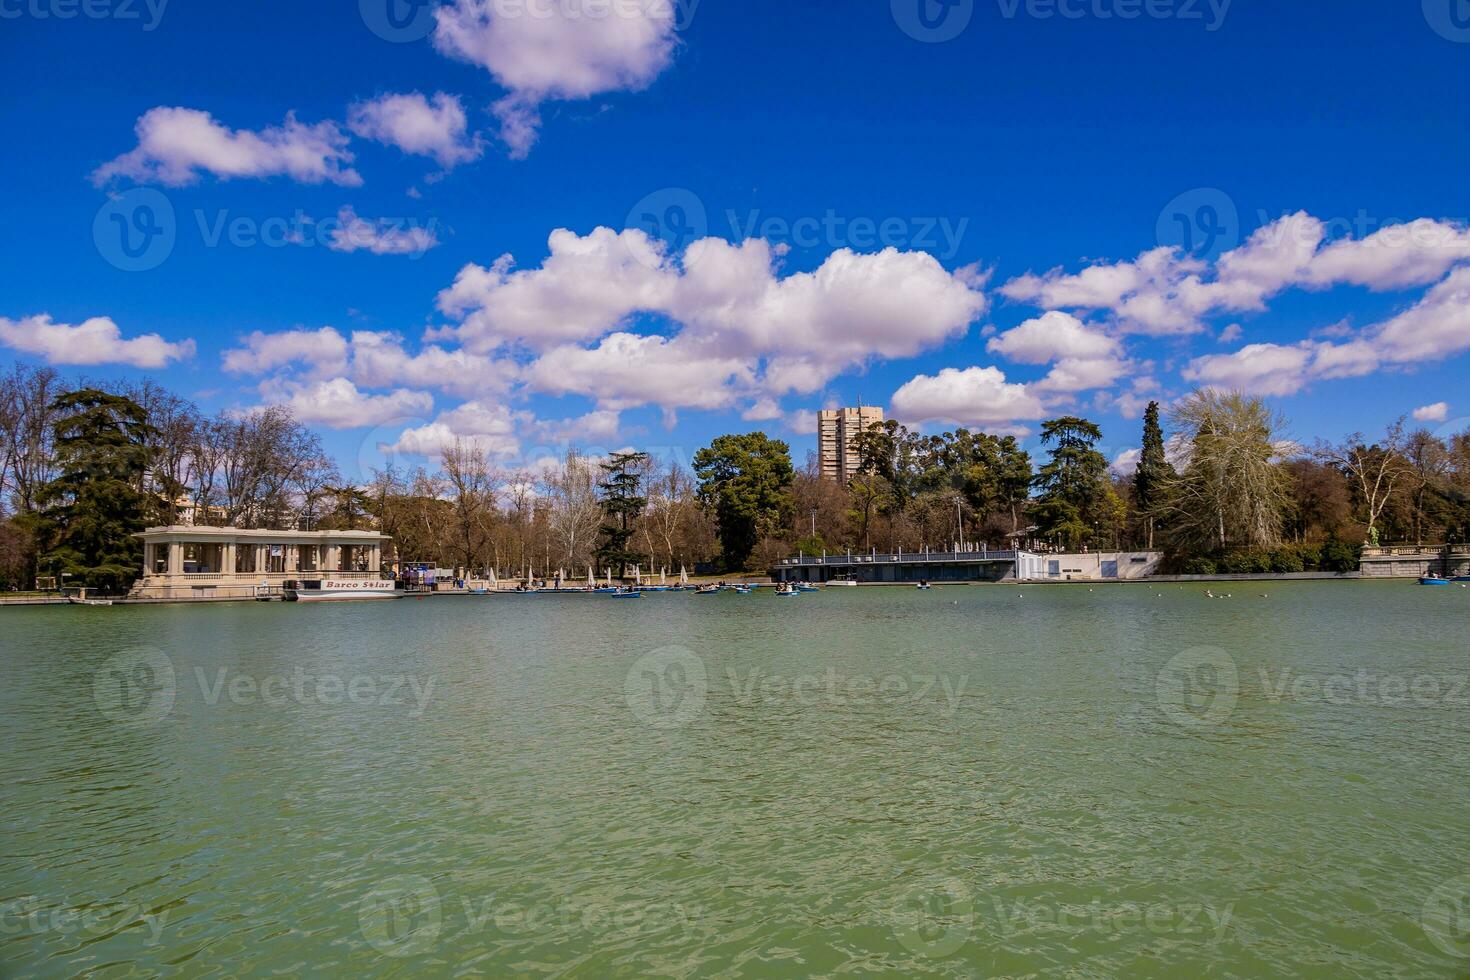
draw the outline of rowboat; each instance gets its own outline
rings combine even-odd
[[[642,591],[620,591],[611,594],[610,597],[619,599],[636,598],[642,598]]]
[[[1419,585],[1436,586],[1449,586],[1451,580],[1435,576],[1426,576],[1419,579]]]
[[[113,601],[104,599],[87,599],[76,597],[68,597],[68,602],[72,604],[91,606],[109,606],[113,605]]]

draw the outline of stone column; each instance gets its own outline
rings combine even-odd
[[[236,575],[236,561],[237,547],[236,542],[231,541],[224,544],[222,551],[221,566],[221,573],[227,577],[232,578]]]
[[[174,541],[168,543],[168,560],[167,573],[171,576],[182,574],[183,568],[183,547],[182,543]]]

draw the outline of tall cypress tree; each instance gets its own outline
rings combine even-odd
[[[605,567],[616,567],[619,577],[625,576],[627,565],[640,562],[643,556],[629,549],[629,543],[635,531],[633,524],[648,504],[641,492],[642,475],[635,468],[648,458],[645,453],[616,453],[600,466],[607,476],[598,486],[602,493],[601,505],[606,519],[599,530],[604,539],[595,552],[596,559]]]
[[[47,550],[41,566],[89,587],[121,591],[139,575],[141,544],[133,535],[144,528],[147,502],[138,488],[150,462],[149,439],[152,432],[144,409],[130,399],[90,388],[62,395],[52,406],[58,417],[54,427],[58,476],[42,489],[40,524]]]
[[[1141,452],[1134,478],[1135,501],[1138,511],[1144,517],[1147,530],[1147,547],[1152,549],[1154,545],[1155,518],[1161,507],[1167,483],[1177,475],[1167,460],[1163,434],[1159,419],[1159,403],[1151,400],[1145,412]]]

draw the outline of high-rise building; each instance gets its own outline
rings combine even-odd
[[[857,434],[874,424],[884,422],[884,412],[880,407],[861,407],[819,411],[819,449],[821,472],[824,477],[846,483],[859,471],[859,460],[854,444]]]

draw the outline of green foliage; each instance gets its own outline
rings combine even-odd
[[[1350,544],[1334,539],[1325,543],[1321,550],[1320,566],[1323,571],[1348,572],[1358,570],[1360,563],[1362,546]]]
[[[826,542],[820,534],[804,536],[797,541],[797,548],[800,555],[807,557],[819,557],[826,552],[827,548]]]
[[[1078,417],[1068,416],[1043,422],[1042,442],[1050,447],[1050,461],[1040,469],[1034,481],[1042,493],[1034,514],[1041,536],[1061,541],[1071,548],[1076,548],[1094,533],[1094,525],[1111,518],[1108,499],[1107,460],[1095,447],[1102,433],[1096,424]]]
[[[85,388],[59,397],[52,407],[57,416],[54,427],[58,476],[42,489],[38,537],[45,545],[40,565],[46,573],[66,577],[69,584],[117,591],[131,583],[138,573],[142,545],[133,535],[145,527],[148,503],[138,488],[150,463],[149,438],[153,435],[143,408],[128,398]]]
[[[602,494],[601,505],[606,520],[598,530],[603,539],[593,554],[603,567],[617,568],[619,576],[626,575],[627,565],[641,563],[643,556],[629,549],[629,544],[635,530],[634,522],[647,506],[647,499],[641,495],[642,474],[637,469],[648,457],[643,453],[616,453],[600,466],[606,476],[598,486]]]
[[[774,533],[783,526],[793,507],[791,492],[794,476],[789,447],[785,442],[769,438],[762,431],[740,435],[723,435],[695,454],[692,463],[699,482],[698,497],[715,512],[724,567],[731,571],[744,569],[758,540],[764,535]]]
[[[1282,574],[1298,573],[1306,570],[1306,563],[1300,549],[1293,547],[1286,547],[1271,553],[1270,571]]]
[[[1182,574],[1191,575],[1213,575],[1218,574],[1218,566],[1214,560],[1206,557],[1195,557],[1186,560],[1182,566]]]

